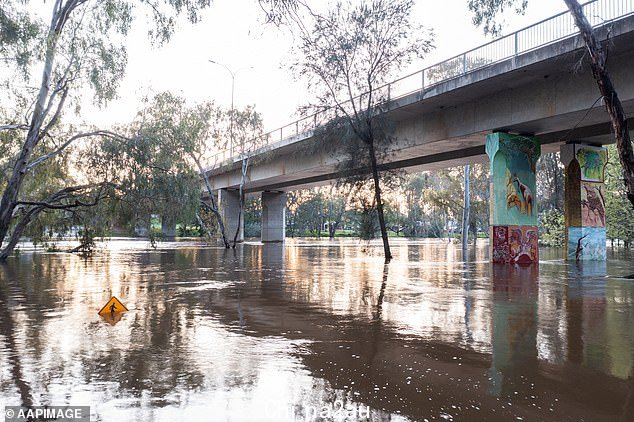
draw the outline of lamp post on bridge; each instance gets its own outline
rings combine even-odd
[[[234,103],[235,81],[235,76],[239,71],[249,69],[253,69],[253,66],[243,67],[233,71],[226,65],[222,63],[209,59],[208,61],[213,64],[219,65],[226,69],[229,73],[231,77],[231,98],[230,121],[230,157],[233,157],[233,153],[234,135],[233,131],[234,113]]]

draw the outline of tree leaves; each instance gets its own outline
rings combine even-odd
[[[498,15],[510,8],[514,8],[514,11],[519,14],[523,14],[528,4],[528,0],[468,0],[468,8],[474,13],[473,20],[474,25],[483,27],[485,34],[490,34],[496,36],[500,35],[502,29],[501,25],[497,20]]]

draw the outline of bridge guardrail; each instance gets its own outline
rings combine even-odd
[[[388,93],[388,101],[395,100],[415,92],[424,90],[446,81],[462,76],[474,71],[562,40],[578,34],[574,19],[568,10],[468,51],[395,80],[376,89]],[[246,143],[259,146],[252,153],[264,152],[285,141],[311,132],[322,122],[326,121],[334,109],[330,108],[300,119],[272,131]],[[626,17],[634,13],[634,0],[593,0],[581,5],[589,22],[595,27]],[[232,162],[241,157],[228,148],[213,155],[215,166],[207,170]],[[246,150],[252,149],[246,146]]]

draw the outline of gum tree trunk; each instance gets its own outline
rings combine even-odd
[[[575,20],[577,26],[586,44],[589,55],[592,72],[604,101],[605,107],[610,117],[615,137],[616,145],[623,170],[623,176],[627,197],[634,208],[634,155],[626,118],[622,105],[607,70],[606,63],[606,54],[601,44],[594,34],[592,27],[584,14],[581,6],[577,0],[564,0]]]
[[[470,174],[470,165],[464,165],[464,203],[463,208],[462,231],[461,235],[462,239],[462,248],[465,252],[468,248],[468,239],[469,225],[470,203],[469,178]]]

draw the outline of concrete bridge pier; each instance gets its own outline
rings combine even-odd
[[[285,222],[286,200],[286,192],[272,192],[266,191],[262,193],[262,211],[261,234],[261,238],[262,242],[283,242],[285,238]]]
[[[606,260],[606,219],[604,197],[604,173],[608,157],[606,148],[587,145],[580,143],[561,145],[560,152],[560,158],[565,167],[565,231],[567,250],[567,259],[579,261],[599,261]]]
[[[163,237],[168,239],[176,237],[176,217],[167,215],[161,215],[161,232]]]
[[[486,152],[490,159],[491,184],[490,189],[490,231],[490,253],[491,261],[495,263],[528,264],[538,261],[538,225],[536,195],[536,164],[541,152],[540,143],[533,137],[496,132],[486,136]]]
[[[238,226],[238,220],[240,204],[240,199],[239,190],[233,189],[220,189],[218,192],[218,207],[229,241],[232,243]],[[240,219],[240,227],[237,242],[244,242],[244,215],[242,215]]]

